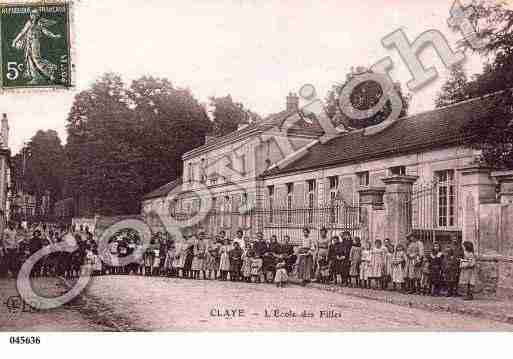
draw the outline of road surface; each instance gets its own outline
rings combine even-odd
[[[0,321],[1,330],[20,329],[31,330],[84,331],[105,330],[171,331],[322,331],[451,331],[456,330],[495,331],[500,330],[513,331],[513,325],[455,314],[426,311],[348,296],[337,293],[296,286],[277,288],[273,285],[178,279],[157,277],[121,276],[105,276],[94,279],[83,296],[71,304],[57,310],[26,315],[30,320],[13,319]]]

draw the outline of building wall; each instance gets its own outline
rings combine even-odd
[[[392,156],[353,164],[342,165],[319,169],[307,170],[296,173],[279,175],[264,179],[264,187],[273,186],[278,189],[278,201],[283,202],[283,191],[287,183],[293,183],[298,185],[299,195],[295,196],[296,201],[305,201],[304,188],[307,180],[315,179],[317,184],[317,197],[319,203],[325,203],[329,198],[329,177],[338,176],[339,188],[345,202],[351,204],[358,204],[358,190],[362,188],[359,183],[358,173],[369,172],[369,187],[386,187],[380,179],[392,175],[390,168],[398,166],[406,166],[406,175],[418,176],[417,184],[433,182],[436,171],[449,170],[454,170],[456,184],[458,183],[459,175],[456,170],[471,162],[474,157],[474,151],[459,147],[451,147],[412,154]]]
[[[282,160],[286,154],[282,153],[278,141],[284,139],[283,135],[275,132],[270,132],[265,134],[257,133],[249,138],[235,139],[232,143],[183,159],[183,181],[185,189],[197,189],[203,187],[198,183],[203,183],[208,186],[217,186],[236,182],[253,180],[263,173],[269,166]],[[297,136],[287,136],[286,140],[290,143],[290,151],[294,151],[313,141],[313,137]]]

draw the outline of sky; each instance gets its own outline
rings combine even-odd
[[[56,129],[64,143],[66,138],[65,121],[75,94],[91,85],[101,74],[112,71],[120,74],[126,82],[144,75],[167,77],[175,86],[189,88],[200,102],[207,103],[209,97],[231,94],[235,101],[241,102],[248,108],[264,116],[284,109],[288,92],[297,92],[303,84],[313,84],[320,96],[324,97],[333,84],[344,79],[352,66],[370,66],[386,56],[390,56],[395,64],[391,76],[405,86],[411,76],[396,50],[384,49],[380,39],[398,29],[403,29],[411,42],[424,31],[435,29],[444,34],[453,48],[462,35],[449,29],[447,22],[452,2],[445,0],[365,0],[355,1],[329,0],[317,1],[295,0],[193,0],[185,1],[151,0],[138,1],[130,0],[80,0],[75,7],[74,39],[77,88],[72,90],[51,92],[0,93],[0,113],[7,113],[10,125],[10,146],[14,154],[39,130]],[[435,66],[439,73],[438,79],[412,94],[410,114],[433,109],[435,96],[449,73],[432,48],[425,48],[420,57],[426,66]],[[469,74],[481,72],[483,59],[467,52],[464,66]]]

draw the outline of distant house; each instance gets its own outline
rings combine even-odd
[[[0,233],[2,233],[6,223],[10,218],[10,205],[11,197],[10,199],[11,183],[11,152],[9,148],[9,127],[7,115],[3,113],[0,128],[0,201]]]

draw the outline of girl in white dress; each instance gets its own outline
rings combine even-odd
[[[221,246],[220,251],[221,255],[220,260],[220,264],[219,269],[221,273],[221,280],[227,280],[227,276],[229,271],[230,271],[230,266],[229,253],[231,249],[231,247],[227,239],[225,239],[224,244]]]
[[[363,288],[368,288],[369,286],[369,270],[371,255],[371,247],[369,242],[365,241],[363,245],[363,249],[361,254],[360,269],[360,281]]]

